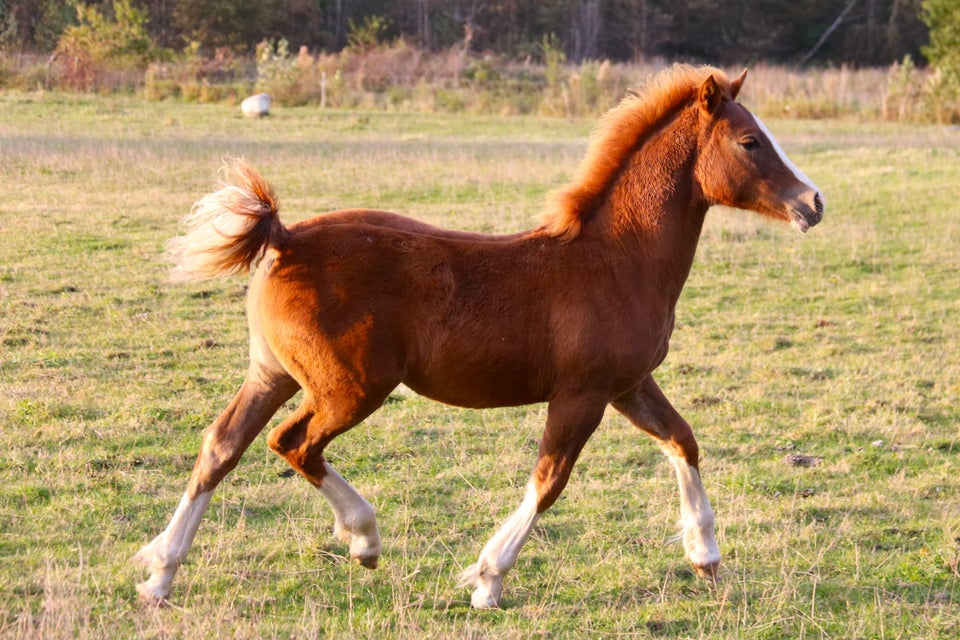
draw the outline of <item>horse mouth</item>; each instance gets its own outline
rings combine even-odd
[[[790,221],[792,225],[802,233],[806,233],[810,228],[816,225],[822,220],[824,208],[823,198],[820,193],[816,193],[813,199],[813,207],[805,205],[790,210]]]

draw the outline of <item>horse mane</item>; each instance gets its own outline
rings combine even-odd
[[[678,64],[662,71],[648,80],[643,87],[628,93],[619,104],[603,115],[590,138],[586,155],[570,183],[549,194],[541,228],[549,235],[569,241],[579,234],[585,219],[596,206],[628,158],[656,129],[662,119],[695,99],[703,82],[712,75],[727,96],[730,91],[730,81],[724,72],[712,67],[700,67]]]

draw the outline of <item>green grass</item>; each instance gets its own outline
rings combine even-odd
[[[321,498],[258,440],[217,492],[171,595],[177,607],[160,611],[139,606],[133,586],[146,575],[127,558],[165,526],[185,486],[204,427],[221,410],[241,382],[247,357],[242,278],[187,287],[168,284],[159,254],[192,202],[211,189],[221,156],[245,156],[275,182],[287,222],[335,207],[384,207],[444,226],[498,232],[533,226],[545,194],[571,175],[593,122],[283,109],[264,121],[245,121],[229,106],[148,103],[133,99],[0,93],[0,177],[8,195],[0,201],[0,636],[25,638],[90,637],[389,637],[499,638],[609,636],[701,638],[960,638],[960,352],[960,260],[956,187],[960,182],[960,135],[956,130],[845,122],[769,122],[784,148],[827,194],[827,218],[806,236],[740,211],[711,212],[694,269],[679,306],[677,331],[657,380],[699,435],[706,487],[717,511],[723,581],[716,590],[692,576],[679,546],[662,543],[674,532],[679,505],[673,472],[654,444],[611,413],[587,447],[565,494],[540,523],[508,578],[502,611],[470,611],[469,591],[455,587],[456,576],[519,501],[536,452],[545,407],[466,412],[399,393],[372,418],[331,445],[329,458],[377,508],[385,548],[379,569],[371,573],[345,561],[346,549],[329,535],[333,519]],[[816,467],[793,466],[790,455],[818,457]]]

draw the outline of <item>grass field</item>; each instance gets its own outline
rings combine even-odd
[[[473,612],[456,576],[521,499],[545,415],[544,406],[479,412],[453,409],[404,393],[329,448],[330,460],[377,508],[384,545],[380,568],[372,573],[345,561],[346,549],[330,535],[332,517],[322,498],[258,440],[217,492],[172,593],[173,609],[140,607],[133,586],[146,574],[127,559],[165,526],[185,486],[205,426],[221,410],[241,382],[247,361],[242,278],[193,286],[171,286],[159,254],[192,202],[212,188],[221,156],[244,156],[276,183],[286,222],[338,207],[384,207],[444,226],[501,233],[533,226],[545,194],[571,175],[593,122],[283,109],[263,121],[244,120],[229,106],[142,102],[134,99],[0,93],[0,179],[8,195],[0,201],[0,636],[23,638],[365,638],[502,638],[607,636],[649,638],[960,638],[960,203],[960,130],[829,121],[767,122],[794,160],[827,195],[827,218],[807,235],[743,212],[713,210],[679,309],[672,349],[657,378],[699,436],[705,483],[717,513],[723,580],[715,589],[692,575],[679,545],[663,544],[674,533],[679,501],[671,467],[653,443],[611,412],[587,447],[565,494],[539,524],[507,582],[502,610]]]

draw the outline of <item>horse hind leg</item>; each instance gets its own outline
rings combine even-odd
[[[142,600],[152,604],[166,603],[175,574],[186,555],[216,486],[236,465],[244,452],[278,409],[298,391],[299,385],[286,374],[279,374],[252,364],[249,372],[239,391],[219,417],[208,427],[185,492],[166,529],[138,552],[132,559],[147,566],[150,572],[149,578],[136,586]]]
[[[374,509],[323,457],[324,448],[333,438],[355,426],[381,405],[389,393],[389,388],[386,392],[360,394],[361,400],[357,400],[358,394],[351,394],[351,400],[338,403],[329,401],[319,402],[309,396],[296,412],[272,430],[268,436],[268,446],[289,463],[291,467],[316,487],[332,508],[334,516],[334,536],[348,544],[351,559],[367,568],[375,569],[382,549]]]
[[[381,544],[374,509],[359,493],[325,461],[325,473],[323,481],[319,489],[332,508],[335,517],[334,534],[337,539],[349,545],[349,552],[351,559],[370,570],[377,567],[381,550]]]

